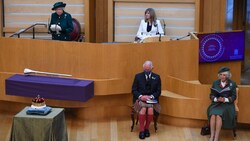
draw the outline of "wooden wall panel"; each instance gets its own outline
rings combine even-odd
[[[233,11],[233,30],[244,30],[244,23],[246,19],[246,14],[245,16],[246,9],[247,8],[243,6],[245,6],[247,1],[238,1],[234,0]]]
[[[203,28],[204,14],[204,0],[199,0],[199,8],[198,6],[199,12],[199,21],[196,21],[199,23],[197,23],[199,26],[199,30],[197,31],[202,32],[203,32]]]
[[[194,31],[196,32],[200,32],[201,27],[200,29],[201,14],[199,13],[202,13],[201,4],[201,0],[195,0],[195,14],[194,19],[195,17],[195,27],[194,25],[195,29]]]
[[[2,0],[0,2],[0,37],[4,36],[3,35],[3,12],[2,14],[3,10],[3,7]]]
[[[236,81],[237,84],[240,84],[241,72],[241,61],[230,61],[228,62],[221,62],[207,63],[199,64],[199,81],[203,84],[210,84],[215,80],[217,79],[217,73],[220,67],[225,66],[229,67],[231,70],[232,76],[232,80]]]
[[[84,18],[84,30],[81,30],[85,32],[85,42],[95,42],[95,37],[96,33],[95,35],[96,30],[95,23],[95,18],[94,18],[96,13],[95,10],[95,0],[84,0],[84,5],[85,9]]]
[[[17,0],[4,0],[4,9],[5,27],[3,28],[7,28],[4,32],[9,33],[11,32],[7,29],[14,28],[25,28],[35,23],[45,23],[47,24],[50,20],[52,11],[51,8],[52,8],[54,3],[58,1],[57,0],[47,1],[49,0],[39,1],[27,0],[23,1]],[[65,10],[65,11],[71,13],[72,17],[77,19],[80,23],[80,24],[84,31],[84,29],[85,17],[84,19],[85,13],[85,8],[84,1],[86,0],[66,0],[68,1],[63,1],[67,4]],[[47,31],[41,36],[38,35],[38,38],[44,38],[44,35],[45,37]],[[51,34],[50,36],[48,33],[46,38],[51,38]],[[31,38],[31,33],[30,36]]]
[[[250,112],[248,112],[249,110],[250,105],[249,104],[250,98],[249,93],[250,95],[250,90],[249,85],[240,85],[239,88],[239,94],[238,98],[239,96],[238,105],[239,109],[238,116],[238,121],[241,123],[248,123],[249,125],[250,121],[249,123]]]
[[[157,17],[161,22],[161,23],[163,27],[163,20],[165,21],[166,25],[166,35],[172,37],[172,38],[176,38],[187,35],[189,33],[187,32],[195,31],[195,3],[172,3],[164,2],[160,3],[154,2],[150,1],[152,2],[115,2],[114,7],[114,41],[121,42],[132,42],[137,33],[141,18],[142,19],[144,19],[144,11],[149,7],[151,7],[155,9]]]
[[[113,27],[114,29],[114,1],[112,0],[108,0],[108,16],[107,14],[108,18],[107,16],[108,20],[108,28],[107,26],[108,30],[108,42],[113,42],[114,40],[114,35],[113,37],[114,33],[113,34],[114,30]]]
[[[203,20],[202,27],[203,27],[202,32],[213,32],[224,31],[225,29],[225,23],[226,17],[225,19],[226,13],[226,0],[202,0],[202,9],[203,7],[202,14],[204,15],[201,15]]]
[[[108,4],[107,0],[94,0],[96,1],[95,6],[95,12],[97,13],[95,19],[96,17],[96,33],[97,31],[96,36],[96,42],[98,43],[103,42],[107,42],[108,40],[108,17],[107,19],[108,15]]]

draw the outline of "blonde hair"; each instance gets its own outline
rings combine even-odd
[[[227,72],[223,72],[218,74],[218,78],[221,79],[220,76],[221,74],[225,74],[226,78],[229,79],[233,76],[232,75],[230,71],[225,71]]]
[[[144,15],[145,13],[144,18],[145,22],[148,22],[148,20],[152,20],[151,21],[154,25],[155,27],[157,23],[156,22],[157,17],[156,16],[155,10],[152,8],[148,8],[146,9]],[[150,15],[150,19],[146,19],[146,15],[148,11]]]

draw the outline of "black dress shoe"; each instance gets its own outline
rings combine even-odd
[[[145,135],[145,137],[150,137],[150,133],[148,129],[145,129],[144,133]]]
[[[139,138],[141,139],[145,139],[145,135],[143,131],[139,133]]]

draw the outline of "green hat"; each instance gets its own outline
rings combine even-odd
[[[227,67],[221,67],[218,72],[218,74],[229,71],[231,70]]]
[[[56,10],[54,9],[61,7],[65,7],[66,5],[66,3],[60,2],[56,2],[53,6],[52,10]]]

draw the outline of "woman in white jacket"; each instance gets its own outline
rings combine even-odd
[[[159,36],[159,35],[164,36],[164,32],[162,28],[161,24],[159,20],[157,20],[155,12],[153,8],[149,8],[145,10],[145,15],[143,20],[141,20],[139,28],[137,34],[136,38],[140,40],[142,40],[148,37],[152,37]]]

